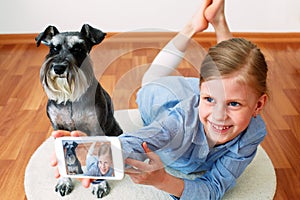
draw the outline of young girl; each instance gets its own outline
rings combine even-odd
[[[101,146],[99,147],[97,156],[93,155],[94,150],[95,146],[96,143],[93,143],[89,149],[86,160],[87,171],[84,175],[91,176],[114,176],[113,163],[112,158],[112,154],[110,145],[106,143],[101,144]]]
[[[225,20],[224,9],[224,0],[205,0],[191,20],[175,38],[171,40],[155,59],[143,78],[142,86],[137,95],[137,103],[145,126],[133,133],[126,133],[120,136],[126,164],[133,167],[125,170],[135,183],[151,185],[170,194],[175,199],[219,199],[223,197],[224,193],[235,185],[237,179],[255,156],[257,147],[266,135],[266,128],[262,119],[258,114],[263,108],[267,100],[267,90],[266,86],[267,66],[263,55],[255,45],[243,39],[233,39]],[[174,76],[168,76],[171,71],[177,67],[181,60],[192,36],[196,33],[207,29],[208,23],[212,24],[216,32],[218,44],[209,50],[200,68],[200,79]],[[187,174],[201,172],[205,172],[202,176],[194,180],[181,179],[171,175],[165,171],[164,166],[168,166]],[[52,134],[55,138],[66,134],[58,131]],[[83,180],[83,185],[87,188],[91,180]],[[75,136],[81,133],[74,132],[70,134]],[[57,164],[54,159],[53,165]],[[143,161],[148,158],[148,162]]]
[[[219,199],[223,197],[224,193],[235,185],[237,179],[254,157],[258,146],[266,135],[266,129],[262,118],[258,115],[266,103],[267,97],[266,77],[267,73],[267,66],[263,55],[255,45],[244,39],[233,39],[226,23],[224,12],[224,0],[206,0],[202,6],[187,25],[158,55],[143,78],[143,85],[137,96],[137,102],[145,126],[135,133],[126,133],[119,137],[127,157],[126,163],[134,168],[125,171],[135,183],[152,185],[171,194],[174,198],[187,199]],[[207,26],[208,21],[212,24],[216,32],[218,44],[214,47],[210,48],[200,68],[200,79],[166,76],[179,64],[190,39],[196,32],[203,31]],[[187,180],[174,177],[165,171],[164,166],[168,166],[187,174],[204,171],[203,176],[194,180]],[[142,154],[145,150],[150,162],[141,162],[146,158]]]

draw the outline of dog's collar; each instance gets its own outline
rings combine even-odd
[[[98,184],[102,182],[103,181],[105,180],[103,179],[98,179],[96,180],[95,180],[91,183],[94,184]]]

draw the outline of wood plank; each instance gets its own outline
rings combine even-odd
[[[257,32],[233,32],[234,37],[243,37],[255,42],[265,42],[272,43],[285,42],[289,42],[298,43],[300,40],[300,32]],[[115,42],[122,42],[126,41],[133,42],[133,41],[137,42],[138,41],[143,42],[148,41],[153,42],[153,37],[158,38],[162,41],[167,41],[177,33],[175,32],[107,32],[107,38],[111,38]],[[35,37],[40,33],[31,33],[29,34],[0,34],[0,45],[9,44],[35,44]],[[196,40],[200,40],[210,42],[215,42],[215,32],[202,32],[204,33],[199,33],[195,36]],[[158,40],[154,40],[156,42]]]

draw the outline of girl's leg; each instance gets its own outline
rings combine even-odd
[[[172,39],[158,54],[153,61],[148,69],[143,76],[142,81],[142,86],[157,79],[161,77],[166,76],[172,73],[180,63],[185,53],[181,51],[176,48],[173,42],[174,39]]]
[[[176,69],[182,60],[185,51],[187,47],[192,36],[197,32],[201,32],[207,28],[208,23],[204,15],[204,12],[209,5],[211,4],[211,0],[204,0],[203,4],[199,8],[192,18],[180,32],[163,48],[155,58],[149,68],[145,73],[142,80],[142,86],[149,82],[153,81],[161,77],[171,74],[174,69]]]

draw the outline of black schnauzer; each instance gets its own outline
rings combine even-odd
[[[76,153],[76,149],[78,145],[77,143],[73,141],[72,143],[66,142],[65,143],[63,146],[65,150],[65,158],[67,169],[67,173],[71,175],[82,174],[83,174],[83,172],[81,164],[78,158],[77,157]]]
[[[99,44],[107,35],[101,31],[86,24],[84,24],[80,32],[64,32],[60,33],[55,26],[49,26],[35,38],[37,45],[44,44],[50,48],[50,52],[46,57],[46,59],[40,70],[40,79],[44,89],[48,97],[47,114],[52,124],[54,130],[69,130],[67,131],[79,130],[84,132],[91,136],[99,135],[116,136],[120,135],[122,131],[113,115],[113,105],[110,96],[101,86],[95,76],[89,54],[93,46]],[[57,188],[62,196],[69,194],[73,188],[72,179],[65,178],[59,180]]]

